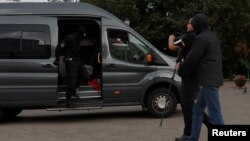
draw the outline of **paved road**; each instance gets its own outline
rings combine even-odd
[[[178,106],[177,112],[172,116],[166,119],[164,119],[163,126],[159,127],[160,119],[156,119],[152,118],[145,113],[143,113],[140,106],[135,106],[131,107],[121,107],[105,108],[100,110],[86,111],[50,112],[52,111],[38,110],[28,110],[24,111],[16,118],[0,124],[0,141],[174,141],[174,137],[179,135],[182,133],[183,123],[181,110]],[[243,89],[239,89],[231,82],[225,82],[224,86],[220,88],[221,96],[221,103],[226,124],[250,124],[250,109],[249,111],[250,103],[250,82],[247,83],[248,90],[247,94],[243,94]],[[202,126],[201,141],[207,141],[207,131],[205,127]]]

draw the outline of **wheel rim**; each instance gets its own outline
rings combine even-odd
[[[171,100],[168,95],[168,98],[165,93],[161,93],[156,96],[155,97],[153,101],[153,105],[156,110],[160,112],[163,112],[165,108],[165,112],[167,112],[171,105]]]

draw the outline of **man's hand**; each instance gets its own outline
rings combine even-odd
[[[170,35],[168,39],[168,45],[170,50],[176,50],[177,48],[177,46],[176,48],[174,44],[175,36],[174,35]]]

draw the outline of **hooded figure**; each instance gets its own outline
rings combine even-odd
[[[84,26],[80,26],[82,27],[79,27],[76,33],[77,37],[81,39],[82,38],[86,37],[87,33],[87,31],[85,27]]]
[[[181,70],[195,69],[197,70],[197,74],[198,80],[201,85],[218,86],[222,85],[223,84],[222,71],[222,60],[220,42],[215,34],[208,29],[208,19],[205,15],[201,13],[202,14],[197,14],[192,18],[191,23],[196,34],[193,45],[190,52],[186,57],[185,61],[181,64],[180,63],[180,68],[179,73],[185,73]]]
[[[193,27],[195,33],[198,34],[203,30],[206,29],[208,29],[208,20],[207,16],[201,13],[202,14],[197,14],[191,19],[191,23]]]

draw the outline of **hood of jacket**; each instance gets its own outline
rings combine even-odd
[[[208,28],[208,20],[207,16],[201,13],[200,14],[196,14],[196,15],[192,17],[191,24],[193,27],[195,33],[198,34],[202,32],[203,30]]]

